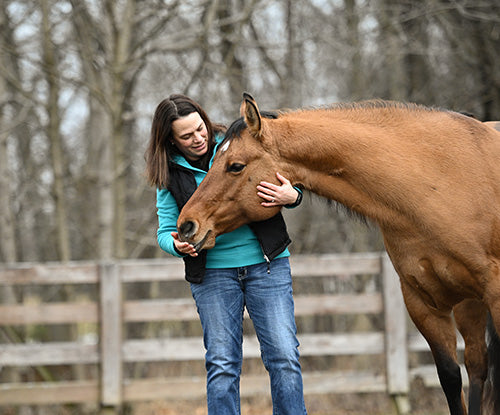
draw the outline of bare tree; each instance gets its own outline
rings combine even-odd
[[[3,177],[5,185],[10,184],[10,191],[2,192],[4,203],[9,203],[10,207],[1,211],[0,215],[5,215],[3,221],[13,227],[23,231],[16,233],[16,241],[6,241],[10,254],[4,259],[11,260],[16,252],[16,260],[35,260],[40,258],[39,241],[26,231],[35,229],[36,217],[40,215],[40,206],[32,203],[33,200],[39,200],[40,191],[35,178],[40,176],[39,163],[35,160],[31,143],[34,135],[33,131],[36,120],[34,111],[35,99],[29,88],[25,86],[29,82],[23,82],[23,76],[20,61],[22,56],[20,41],[15,39],[14,32],[16,28],[7,10],[10,2],[0,2],[1,30],[0,52],[3,56],[0,60],[0,74],[8,101],[2,103],[1,113],[3,118],[2,123],[3,146],[11,143],[10,154],[15,155],[16,161],[8,157],[6,164],[2,164],[3,168],[8,170],[8,174]],[[31,11],[28,7],[25,13],[28,17]],[[8,226],[3,231],[9,233]]]
[[[179,2],[174,2],[159,14],[154,12],[154,7],[145,9],[134,0],[118,3],[107,1],[100,4],[102,14],[92,15],[87,4],[72,0],[72,21],[78,34],[77,43],[85,78],[81,82],[89,91],[89,99],[96,102],[92,107],[98,107],[105,112],[104,124],[95,125],[100,131],[93,130],[97,135],[100,163],[97,164],[98,175],[100,225],[98,230],[100,237],[99,249],[100,257],[107,258],[112,256],[120,258],[127,256],[126,237],[126,208],[129,202],[127,198],[127,175],[130,171],[131,154],[127,147],[134,129],[126,127],[134,118],[134,107],[131,102],[139,78],[150,56],[158,55],[183,48],[195,48],[199,31],[192,25],[184,38],[176,37],[171,41],[160,42],[159,38],[163,33],[179,6]]]
[[[232,22],[230,18],[234,15],[237,8],[233,6],[232,0],[221,0],[218,2],[213,2],[216,6],[216,14],[217,20],[224,23],[218,25],[221,34],[220,51],[222,56],[221,59],[224,64],[225,74],[228,81],[230,93],[230,102],[235,108],[240,103],[241,91],[245,90],[246,83],[244,63],[237,54],[237,50],[240,48],[242,36],[241,30],[242,22]]]
[[[7,101],[3,100],[0,104],[0,213],[0,239],[2,240],[0,256],[5,262],[10,263],[15,262],[17,258],[14,225],[14,215],[12,210],[11,197],[11,179],[9,169],[8,152],[7,143],[11,126],[4,112],[6,111]],[[0,78],[0,97],[7,97],[6,83],[4,78]],[[2,14],[0,14],[0,19],[6,17]],[[0,28],[4,26],[1,21],[0,22]],[[0,50],[4,49],[0,45]]]
[[[363,98],[365,95],[365,78],[363,75],[362,48],[360,30],[360,12],[356,0],[344,0],[344,5],[346,17],[347,35],[350,40],[351,51],[350,54],[351,67],[348,76],[348,86],[352,99],[357,100]]]
[[[405,49],[402,34],[401,22],[402,8],[401,3],[396,0],[378,0],[376,11],[379,24],[379,43],[384,46],[378,50],[382,57],[382,65],[384,80],[380,94],[381,98],[403,101],[406,99],[406,80],[404,68],[404,59]]]
[[[498,6],[494,0],[400,2],[393,0],[362,1],[218,0],[84,1],[69,0],[17,1],[0,1],[1,33],[0,87],[3,91],[0,112],[0,171],[0,224],[2,260],[107,258],[156,255],[154,189],[148,189],[142,177],[144,148],[154,106],[170,92],[185,92],[198,100],[215,120],[225,122],[236,118],[242,91],[246,90],[258,97],[264,109],[289,108],[368,98],[389,98],[470,111],[483,119],[500,117]],[[363,238],[362,229],[343,216],[314,202],[291,214],[299,224],[300,252],[319,249],[352,250],[378,243],[369,231]],[[320,239],[339,233],[345,241],[329,245]]]
[[[43,73],[46,79],[48,92],[47,100],[45,104],[46,112],[48,116],[47,135],[50,145],[50,152],[52,164],[53,184],[53,196],[55,204],[55,214],[58,254],[59,261],[69,261],[71,258],[71,251],[69,237],[69,231],[67,221],[66,196],[63,182],[65,169],[64,164],[62,146],[62,140],[60,128],[61,120],[59,107],[60,91],[61,88],[59,82],[60,75],[58,67],[56,48],[52,36],[51,22],[49,17],[51,4],[49,0],[41,0],[42,23],[41,28],[42,58],[42,64],[45,69]]]
[[[443,34],[443,39],[446,43],[443,53],[450,61],[446,68],[452,81],[459,84],[448,84],[448,88],[456,91],[455,101],[460,102],[460,106],[484,120],[498,119],[500,115],[500,79],[498,75],[500,68],[499,60],[500,56],[500,39],[498,33],[498,29],[500,22],[500,5],[493,0],[451,2],[443,0],[429,0],[429,7],[440,12],[433,15],[433,21]]]

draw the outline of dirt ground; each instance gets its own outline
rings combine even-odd
[[[306,405],[309,415],[398,415],[393,400],[383,393],[366,393],[359,394],[306,395]],[[119,415],[207,415],[205,400],[161,401],[130,404],[122,408]],[[409,398],[411,407],[409,415],[449,415],[444,395],[440,388],[426,388],[419,379],[412,382]],[[37,408],[26,407],[24,411],[19,411],[15,408],[0,408],[0,415],[74,415],[78,414],[95,415],[117,414],[112,409],[104,410],[87,405],[79,410],[75,407],[50,406]],[[266,397],[242,399],[241,415],[272,415],[272,407],[270,398]]]
[[[392,399],[383,394],[372,393],[368,394],[320,395],[306,395],[306,404],[309,415],[396,415],[397,413]],[[448,415],[448,411],[445,399],[441,390],[437,388],[427,388],[418,380],[413,382],[410,394],[411,415]],[[180,401],[176,402],[158,402],[136,405],[133,411],[133,415],[206,415],[207,413],[204,401]],[[242,415],[272,415],[272,409],[270,398],[253,398],[242,400]]]

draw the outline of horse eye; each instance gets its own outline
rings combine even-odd
[[[245,165],[240,163],[233,163],[228,166],[226,171],[229,172],[234,173],[238,173],[242,171],[245,167]]]

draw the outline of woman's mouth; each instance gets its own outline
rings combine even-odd
[[[201,144],[197,146],[192,146],[193,150],[197,151],[202,150],[205,148],[206,144],[204,141],[202,144],[201,142]]]

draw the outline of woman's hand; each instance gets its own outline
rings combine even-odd
[[[171,232],[171,236],[173,237],[175,249],[180,253],[185,255],[189,255],[193,257],[199,256],[195,249],[193,245],[188,243],[189,242],[184,242],[180,241],[179,237],[178,232]]]
[[[257,186],[258,195],[265,200],[260,205],[267,207],[281,206],[293,204],[297,200],[298,192],[291,184],[289,180],[277,172],[276,175],[278,179],[282,184],[278,185],[263,181]]]

